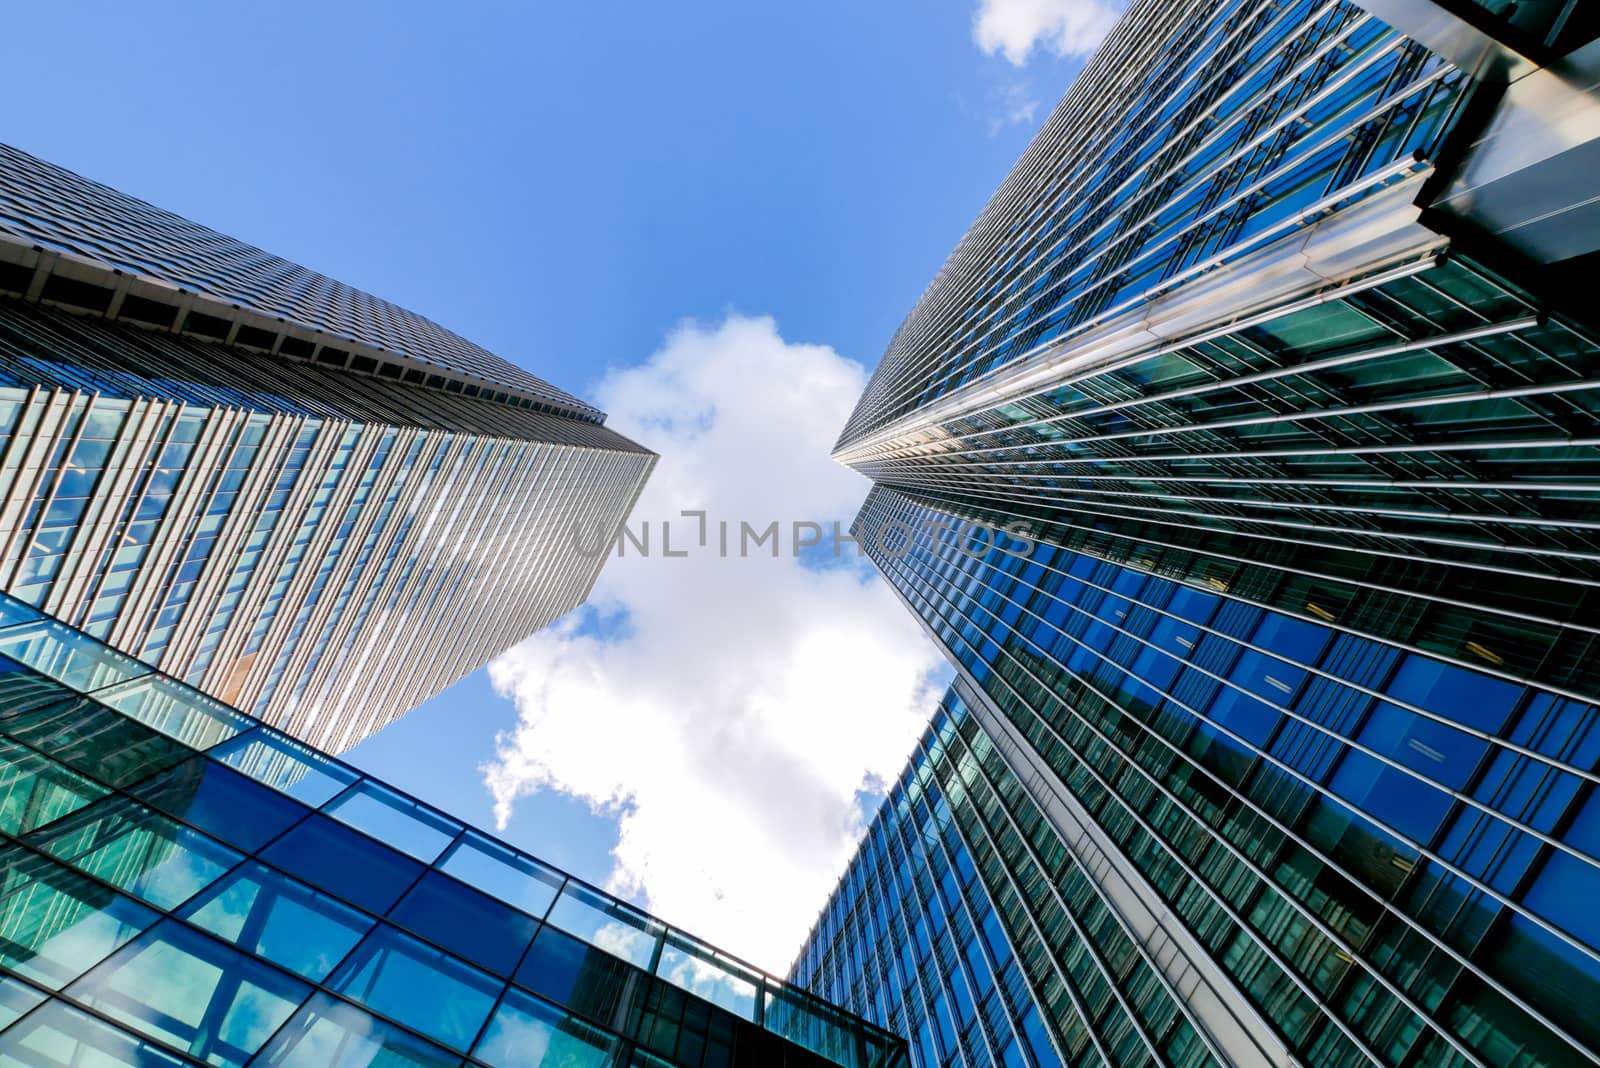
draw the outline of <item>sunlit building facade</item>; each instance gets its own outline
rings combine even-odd
[[[802,950],[793,978],[910,1038],[917,1065],[1456,1065],[1487,1068],[1600,1063],[1600,926],[1600,640],[1600,330],[1585,283],[1600,248],[1596,27],[1583,6],[1374,3],[1135,2],[902,327],[841,438],[835,456],[875,480],[853,533],[958,669],[958,680]]]
[[[273,729],[6,596],[0,599],[0,1065],[165,1068],[200,1065],[546,1068],[905,1068],[905,1043]]]
[[[0,589],[322,748],[343,750],[584,600],[604,559],[582,549],[625,518],[655,460],[652,453],[603,426],[602,413],[415,314],[10,148],[0,147]]]

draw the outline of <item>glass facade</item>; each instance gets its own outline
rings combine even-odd
[[[599,1068],[682,1066],[902,1068],[904,1042],[665,924],[9,598],[0,600],[0,1065],[290,1065]]]
[[[958,669],[958,679],[804,946],[792,978],[908,1036],[918,1066],[1253,1064],[1523,1067],[1600,1063],[1600,933],[1589,907],[1600,886],[1600,542],[1600,343],[1590,310],[1566,303],[1571,264],[1541,268],[1422,209],[1497,113],[1455,67],[1347,3],[1136,1],[897,334],[834,453],[875,482],[852,533]]]
[[[366,373],[600,423],[604,413],[420,315],[6,145],[0,144],[0,252],[9,244],[42,253],[67,252],[74,267],[34,281],[35,264],[9,255],[0,256],[0,286],[40,297],[151,327],[175,329],[198,337],[213,338]],[[229,326],[230,311],[255,313],[237,327]],[[201,302],[172,301],[174,292],[206,298]],[[283,322],[298,327],[275,339]],[[41,272],[54,265],[34,257]]]
[[[552,400],[410,380],[411,371],[360,373],[323,357],[296,359],[236,342],[250,326],[235,322],[231,343],[189,329],[155,330],[105,308],[98,316],[76,303],[89,299],[38,284],[43,261],[24,277],[0,275],[0,343],[0,589],[324,749],[344,750],[584,600],[604,559],[583,553],[579,536],[613,529],[627,514],[654,462],[653,453]],[[55,218],[58,238],[93,225],[120,238],[77,249],[109,256],[171,240],[170,272],[123,279],[128,286],[164,279],[196,284],[173,264],[215,269],[252,250],[183,231],[187,223],[9,150],[0,150],[0,229],[27,193],[33,237]],[[333,295],[354,293],[323,279],[303,320],[355,330]],[[278,308],[260,292],[224,289],[228,294]],[[435,336],[417,326],[413,348]],[[397,312],[390,325],[412,330]]]

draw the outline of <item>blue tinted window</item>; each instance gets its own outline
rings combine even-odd
[[[68,988],[69,995],[131,1028],[215,1065],[242,1065],[284,1023],[310,991],[309,987],[198,933],[170,920],[157,926]]]
[[[1327,628],[1302,620],[1295,619],[1275,612],[1268,612],[1258,626],[1252,640],[1254,644],[1270,650],[1300,664],[1315,666],[1330,632]]]
[[[193,900],[179,915],[251,953],[256,954],[317,982],[326,977],[372,926],[372,919],[278,872],[252,861],[245,864]]]
[[[1542,869],[1523,897],[1523,904],[1595,949],[1600,949],[1600,868],[1565,853],[1553,851]]]
[[[461,1064],[461,1058],[326,994],[319,993],[312,997],[272,1040],[255,1063],[276,1068],[452,1068]]]
[[[242,855],[200,833],[123,797],[113,795],[36,833],[37,842],[52,854],[165,910],[176,907],[241,860]]]
[[[45,858],[18,852],[7,866],[24,868],[16,873],[14,888],[0,902],[0,964],[49,988],[60,989],[157,921],[158,914],[127,897],[107,891],[102,885]]]
[[[495,1068],[606,1068],[616,1045],[615,1040],[527,994],[514,990],[509,992],[495,1012],[474,1052],[476,1057]]]
[[[537,927],[537,921],[449,878],[429,871],[392,912],[390,918],[473,963],[508,976],[515,968]]]
[[[1478,764],[1487,746],[1484,741],[1434,721],[1429,720],[1386,703],[1379,703],[1357,736],[1358,740],[1372,749],[1452,788],[1462,788]]]
[[[638,970],[614,957],[554,928],[547,926],[540,930],[516,974],[518,982],[579,1014],[601,1022],[609,1022],[614,1018],[620,997],[631,988],[629,979],[642,975]]]
[[[289,871],[317,887],[326,889],[354,903],[377,913],[386,912],[421,874],[422,865],[321,815],[314,814],[275,841],[261,856],[266,860]]]
[[[363,779],[327,805],[324,811],[388,844],[425,862],[431,862],[440,855],[462,829],[462,825],[371,780]]]
[[[1522,691],[1518,685],[1416,654],[1410,654],[1405,659],[1385,691],[1396,698],[1489,733],[1497,732],[1506,720]]]
[[[45,1000],[46,995],[27,986],[14,977],[0,976],[0,1032],[10,1026],[13,1022]]]
[[[357,780],[356,773],[295,741],[261,727],[219,745],[210,752],[219,759],[257,781],[283,792],[312,807],[320,806]]]
[[[198,756],[132,788],[132,793],[163,811],[194,824],[244,850],[255,851],[306,814],[306,809],[222,765]]]
[[[650,967],[663,927],[642,912],[594,892],[576,883],[569,883],[550,912],[549,923],[640,967]]]
[[[0,1034],[0,1066],[22,1068],[64,1065],[103,1068],[185,1068],[187,1064],[148,1043],[109,1025],[60,1001],[50,1001]]]
[[[566,879],[561,873],[529,858],[518,855],[503,845],[469,829],[449,851],[438,867],[467,884],[538,917],[543,917]]]
[[[503,985],[482,972],[383,924],[362,943],[330,981],[331,988],[452,1047],[465,1050],[472,1043]]]
[[[1354,805],[1419,844],[1426,845],[1451,804],[1449,796],[1409,775],[1383,764],[1360,752],[1349,751],[1329,782],[1331,788]]]

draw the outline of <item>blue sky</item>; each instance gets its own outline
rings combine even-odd
[[[1065,89],[1108,16],[1094,0],[885,0],[783,4],[736,2],[424,5],[389,3],[218,5],[75,3],[25,5],[7,13],[11,41],[5,141],[417,310],[569,390],[624,410],[612,422],[663,453],[659,510],[696,498],[729,514],[804,507],[847,522],[867,484],[826,464],[827,445],[891,334]],[[775,967],[780,953],[696,898],[739,892],[716,870],[697,883],[661,860],[675,846],[658,828],[699,817],[667,805],[629,827],[632,862],[614,856],[626,813],[647,806],[585,768],[550,765],[541,746],[567,744],[561,701],[610,702],[626,724],[640,695],[534,685],[530,667],[565,677],[688,655],[647,634],[641,646],[600,646],[582,633],[559,632],[502,670],[503,696],[481,671],[354,750],[354,761],[475,823],[493,824],[498,800],[506,836],[584,877],[631,892],[679,921]],[[845,580],[724,569],[691,580],[734,602],[785,599],[813,607],[758,637],[821,650],[833,632],[817,620],[835,605],[872,620],[888,642],[921,642],[885,591],[864,574]],[[710,435],[674,424],[671,403],[719,414],[769,389],[784,399],[763,425],[798,419],[785,443],[808,458],[779,484],[796,495],[781,501],[714,467],[718,457],[747,448],[732,424]],[[802,715],[792,704],[835,699],[812,684],[813,662],[733,652],[793,681],[770,692],[760,679],[719,697],[727,719],[764,702],[779,740]],[[896,727],[832,779],[835,794],[914,735],[930,652],[872,651],[892,659]],[[637,625],[682,600],[687,576],[609,569],[599,597]],[[726,720],[666,718],[659,738],[722,732]],[[754,786],[696,799],[710,809],[762,807]],[[638,683],[671,694],[678,681],[646,669]],[[838,865],[841,846],[832,838],[808,863]],[[719,815],[695,833],[702,840],[735,832]],[[741,675],[724,660],[698,666],[719,679]],[[499,767],[499,793],[486,789],[484,765]],[[756,823],[736,825],[739,835],[779,834]],[[706,756],[685,744],[689,775]],[[771,945],[792,944],[792,916]]]

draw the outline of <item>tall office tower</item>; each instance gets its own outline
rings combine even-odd
[[[0,594],[0,1066],[274,1066],[304,1068],[668,1068],[906,1068],[904,1042],[441,813],[6,596]]]
[[[324,749],[345,749],[584,600],[604,559],[582,550],[626,517],[656,457],[603,425],[603,414],[413,313],[12,149],[0,150],[0,589]]]
[[[855,528],[868,553],[958,667],[958,682],[808,940],[794,977],[910,1037],[918,1065],[1571,1065],[1600,1063],[1600,594],[1600,350],[1589,274],[1600,241],[1594,5],[1372,2],[1413,39],[1349,3],[1136,0],[897,334],[835,452],[876,482]]]

